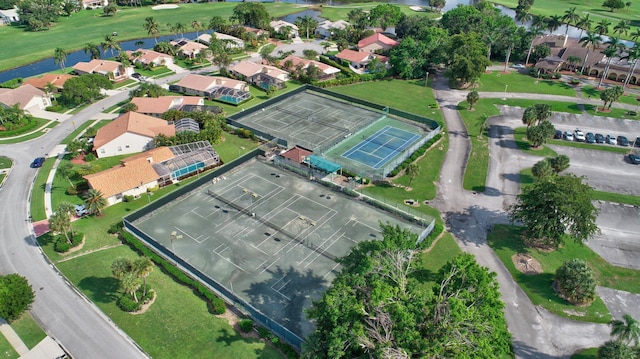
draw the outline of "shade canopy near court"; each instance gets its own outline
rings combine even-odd
[[[340,170],[341,170],[342,166],[334,162],[328,160],[316,155],[311,155],[307,157],[305,162],[311,167],[324,171],[328,173],[335,173]]]

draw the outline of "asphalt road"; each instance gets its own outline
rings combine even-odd
[[[31,313],[35,319],[47,333],[58,340],[74,358],[147,358],[143,352],[96,307],[82,296],[57,273],[48,263],[36,244],[28,218],[29,198],[36,170],[28,167],[34,157],[43,156],[73,130],[73,121],[77,127],[98,113],[126,98],[126,92],[105,99],[85,109],[66,121],[57,126],[44,136],[27,142],[8,145],[0,145],[0,154],[14,160],[14,166],[0,193],[0,224],[0,273],[19,273],[27,278],[37,294]]]

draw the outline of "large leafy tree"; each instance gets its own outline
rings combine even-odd
[[[97,74],[89,74],[71,78],[65,82],[59,101],[71,106],[77,106],[87,102],[93,101],[101,97],[100,89],[111,89],[113,85],[112,84],[107,77]]]
[[[137,97],[148,97],[157,98],[161,96],[164,96],[168,94],[168,90],[159,85],[146,82],[148,83],[142,83],[136,88],[130,91],[129,94],[130,98]]]
[[[59,17],[64,10],[64,2],[61,0],[22,0],[17,3],[19,16],[20,20],[29,30],[34,31],[46,30],[56,23]]]
[[[592,270],[584,260],[576,258],[566,262],[561,266],[557,270],[554,277],[554,286],[559,296],[571,303],[577,305],[587,305],[594,301],[596,297],[596,281]]]
[[[572,236],[575,241],[581,243],[600,232],[595,222],[599,211],[592,203],[593,189],[588,185],[583,183],[583,178],[570,174],[568,175],[554,176],[543,180],[537,181],[530,185],[523,188],[522,192],[517,198],[517,202],[509,208],[510,219],[514,222],[523,224],[526,229],[523,238],[525,244],[532,246],[539,246],[551,248],[556,248],[565,241],[565,232]]]
[[[511,337],[507,330],[495,274],[478,265],[470,254],[460,255],[446,264],[434,278],[436,284],[431,292],[424,290],[415,275],[416,235],[394,226],[383,225],[383,240],[362,242],[346,257],[341,261],[343,268],[321,300],[314,303],[308,315],[316,321],[316,329],[309,337],[303,348],[302,358],[351,358],[368,357],[391,358],[427,357],[493,357],[511,354]]]
[[[486,57],[487,48],[477,34],[471,33],[469,34],[457,34],[451,37],[449,42],[446,47],[446,52],[448,55],[448,62],[445,74],[449,79],[458,81],[459,84],[464,86],[475,82],[491,63]]]
[[[370,12],[370,21],[377,24],[384,30],[390,26],[395,26],[400,20],[403,16],[402,12],[399,6],[392,4],[380,4],[373,8]]]
[[[269,29],[270,16],[265,6],[261,3],[249,2],[242,3],[234,7],[232,16],[229,18],[233,21],[237,21],[238,23],[262,29]]]
[[[35,297],[35,294],[27,280],[27,279],[17,274],[8,274],[0,277],[0,318],[3,318],[9,322],[19,318],[24,312],[30,309]]]
[[[604,7],[609,8],[611,12],[613,12],[617,9],[621,9],[625,7],[625,2],[622,0],[605,0],[602,5]]]

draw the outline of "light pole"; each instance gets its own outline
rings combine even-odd
[[[429,71],[426,71],[425,86],[426,87],[428,87],[428,83]]]
[[[244,151],[245,149],[245,147],[241,146],[238,148],[238,157],[242,156],[241,155],[241,151]]]
[[[503,100],[506,100],[506,96],[508,87],[508,83],[507,85],[506,83],[504,92],[504,96]]]
[[[177,231],[172,231],[170,234],[170,239],[172,247],[172,254],[173,254],[176,259],[177,257],[177,256],[175,252],[174,241],[183,238],[183,236],[177,234]],[[177,267],[177,259],[176,260],[175,258],[174,263]]]

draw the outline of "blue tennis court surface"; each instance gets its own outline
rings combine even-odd
[[[342,154],[342,156],[351,160],[356,161],[375,169],[380,168],[418,140],[422,136],[390,126],[386,126]]]

